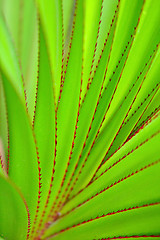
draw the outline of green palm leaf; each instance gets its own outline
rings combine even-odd
[[[160,70],[159,66],[160,58],[160,2],[156,0],[101,0],[55,0],[51,1],[35,0],[17,0],[13,2],[7,0],[0,2],[0,188],[0,239],[4,240],[47,239],[82,239],[86,240],[97,239],[160,239],[160,136]]]

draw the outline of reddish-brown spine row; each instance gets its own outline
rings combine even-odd
[[[104,238],[98,239],[97,240],[113,240],[120,239],[124,239],[137,238],[135,239],[140,238],[160,238],[160,235],[133,235],[129,236],[125,236],[111,237]],[[93,239],[95,240],[97,239]]]
[[[43,219],[46,213],[46,209],[47,209],[51,194],[52,186],[53,186],[54,176],[56,161],[57,144],[57,113],[60,101],[63,88],[63,86],[62,84],[60,91],[59,99],[58,101],[57,108],[55,110],[55,151],[53,165],[53,169],[52,173],[50,186],[47,198],[41,218],[38,225],[38,229],[40,229],[41,228],[43,223]],[[64,72],[63,80],[63,84],[64,84],[65,76],[68,64],[70,54],[70,50],[72,45],[72,40],[74,31],[75,23],[76,14],[77,6],[77,0],[76,1],[75,6],[75,10],[73,23],[72,30],[71,38],[70,42],[68,55],[67,58],[66,68]],[[39,236],[41,236],[43,233],[45,228],[46,228],[47,222],[44,227],[44,229],[41,230],[41,232]]]
[[[63,54],[62,63],[61,70],[62,68],[61,75],[61,81],[60,90],[57,106],[57,110],[58,112],[58,108],[60,103],[62,93],[65,80],[65,77],[67,72],[68,64],[70,56],[71,49],[73,36],[74,32],[75,24],[76,15],[77,5],[77,0],[75,0],[75,9],[73,21],[72,26],[72,30],[70,39],[69,48],[67,55],[66,65],[65,66],[65,70],[64,67],[64,49],[61,51],[63,51],[62,54]],[[64,42],[62,43],[63,45],[64,48]],[[64,36],[64,33],[63,34]]]
[[[34,131],[33,128],[34,130],[34,125],[36,109],[37,99],[38,91],[39,75],[40,58],[40,20],[39,13],[37,13],[38,23],[38,61],[37,80],[36,94],[35,101],[35,107],[33,119],[32,125],[32,129],[34,140],[35,145],[36,149],[37,160],[38,166],[38,197],[37,203],[36,212],[33,223],[32,232],[31,230],[31,235],[33,235],[35,231],[35,227],[36,225],[39,212],[40,205],[41,191],[42,186],[41,179],[41,171],[40,162],[39,153],[38,149],[37,142]]]
[[[75,166],[75,168],[73,173],[67,185],[67,188],[66,188],[64,193],[62,197],[62,200],[65,196],[65,192],[67,192],[69,187],[74,175],[76,168],[77,170],[78,164],[78,163]],[[96,111],[98,106],[100,97],[101,97],[101,93],[103,89],[103,82],[102,84],[101,89],[97,103],[96,108],[94,114],[95,114]],[[115,14],[112,20],[111,26],[110,25],[110,29],[111,31],[111,28],[112,28],[116,13],[119,6],[119,5],[118,3],[117,8],[115,11]],[[107,37],[105,41],[104,46],[102,50],[102,54],[103,52],[105,47],[109,36],[110,35],[110,31],[109,31],[107,35]],[[89,133],[91,129],[91,125],[90,124],[88,135],[87,133],[86,141],[87,140]],[[102,81],[104,82],[107,70],[107,66],[106,69],[104,76],[104,80]],[[92,125],[92,123],[94,119],[94,115],[93,116],[91,123]],[[98,62],[99,65],[99,63],[101,58],[101,54],[99,59]],[[82,151],[83,151],[84,147],[85,147],[85,143],[84,143]],[[79,161],[80,157],[81,159],[81,153],[78,160]],[[67,199],[69,195],[67,195],[66,199]],[[74,188],[71,188],[71,192],[73,189]],[[95,69],[95,71],[94,74],[96,71]],[[98,66],[97,64],[97,68]]]
[[[38,20],[38,49],[37,64],[37,78],[36,89],[35,100],[34,111],[32,123],[32,128],[34,128],[35,117],[36,113],[37,99],[38,91],[39,79],[39,75],[40,59],[40,19],[39,15],[37,16]]]
[[[82,88],[83,74],[83,55],[82,58],[82,65],[81,80],[80,92],[79,97],[78,110],[77,115],[75,128],[74,133],[73,142],[72,140],[72,145],[69,157],[67,164],[67,168],[66,168],[64,176],[61,183],[61,188],[58,193],[55,201],[52,206],[50,214],[49,218],[50,217],[52,216],[52,221],[54,218],[54,216],[52,214],[58,199],[59,199],[59,198],[61,191],[62,187],[63,187],[66,176],[68,169],[68,168],[70,164],[71,158],[73,151],[75,142],[76,134],[78,126],[79,116],[80,103],[81,99]],[[59,203],[57,207],[57,209],[60,207],[62,202],[60,200]],[[56,210],[55,215],[57,212]]]
[[[109,31],[107,34],[107,38],[105,39],[103,47],[97,63],[93,75],[92,75],[92,71],[94,60],[95,62],[94,56],[95,58],[95,54],[97,49],[96,49],[98,41],[99,33],[99,32],[98,30],[97,37],[97,41],[95,47],[92,63],[90,74],[90,75],[88,82],[87,89],[82,101],[81,106],[81,108],[83,103],[84,103],[86,97],[91,84],[93,80],[98,67],[101,59],[102,57],[102,55],[106,46],[110,33],[113,26],[113,24],[115,20],[116,14],[117,14],[120,2],[120,0],[118,0],[118,4],[116,10],[115,9],[114,15],[112,19]],[[101,12],[103,8],[102,6],[101,10]],[[112,38],[112,42],[113,44],[113,40]],[[111,54],[111,49],[110,52]],[[92,76],[91,78],[91,74]],[[101,24],[101,21],[100,22]],[[109,57],[110,59],[110,56]]]
[[[145,120],[147,121],[145,121],[140,125],[142,126],[138,126],[140,127],[136,129],[133,133],[131,131],[131,133],[125,142],[120,146],[119,147],[119,148],[114,151],[115,152],[111,154],[111,156],[104,161],[102,162],[101,166],[111,157],[121,148],[126,144],[124,143],[127,143],[130,139],[131,141],[131,138],[135,136],[138,132],[144,128],[144,126],[148,125],[147,120],[149,120],[150,117],[154,115],[154,112],[152,112],[152,114]],[[147,109],[149,105],[152,100],[153,99],[151,99],[146,108]],[[141,116],[139,119],[136,124],[137,124],[143,115],[143,112]],[[155,112],[156,114],[156,110],[157,110],[156,108]],[[151,90],[154,91],[154,90],[155,89]],[[151,97],[154,98],[154,97],[155,96]]]
[[[158,88],[160,84],[160,82],[156,84],[156,85],[152,90],[143,101],[132,114],[130,117],[130,118],[127,119],[124,123],[125,126],[137,112],[143,105],[154,91],[157,90],[158,90]],[[146,107],[143,113],[138,121],[140,120],[146,109]],[[137,122],[135,126],[136,127],[138,122]],[[152,102],[150,101],[154,98],[152,97],[153,98],[149,101]]]
[[[155,109],[139,126],[137,126],[139,121],[138,121],[136,125],[137,127],[135,128],[134,129],[129,136],[126,141],[129,141],[132,136],[139,130],[137,129],[141,129],[141,127],[145,125],[146,122],[154,116],[154,115],[159,113],[160,109],[160,105],[156,108]]]
[[[92,60],[92,63],[90,71],[90,76],[88,80],[87,90],[88,89],[89,89],[91,77],[93,66],[95,60],[96,50],[97,52],[97,47],[99,36],[99,34],[102,20],[101,22],[101,18],[102,16],[103,6],[104,0],[102,0],[101,4],[100,17],[99,23],[98,26],[98,30],[96,40],[95,49],[94,47],[94,52]]]
[[[70,200],[74,198],[84,190],[95,181],[107,171],[114,165],[116,164],[123,159],[132,153],[140,147],[151,139],[158,134],[159,134],[159,130],[158,132],[154,133],[151,137],[147,139],[138,145],[133,149],[130,151],[125,155],[121,158],[114,164],[103,172],[100,176],[97,177],[92,179],[92,180],[85,188],[81,190],[75,195],[71,198],[70,199]],[[141,130],[147,125],[151,122],[149,118],[148,122],[146,122],[144,126],[143,124],[140,129],[136,130],[138,131],[134,133],[135,134],[131,136],[130,140],[140,132],[140,130]],[[125,145],[127,141],[123,143],[123,145],[118,148],[110,157],[110,158],[121,148]],[[154,117],[154,118],[155,119],[157,116]]]
[[[31,227],[31,221],[29,209],[25,199],[23,198],[24,203],[26,208],[27,213],[28,223],[27,222],[28,225],[27,230],[27,234],[26,239],[29,239]]]
[[[113,164],[102,173],[101,174],[101,175],[95,178],[94,181],[96,180],[105,173],[113,167],[124,159],[140,147],[142,146],[150,140],[160,133],[160,130],[155,133],[149,138],[148,138],[144,141],[138,145],[133,149],[126,154],[121,158]]]
[[[63,25],[64,20],[63,17],[64,19],[63,10],[63,5],[62,0],[61,1],[61,5],[62,19],[62,58],[61,73],[61,77],[60,90],[61,88],[62,87],[64,82],[63,81],[63,77],[64,69],[63,71],[64,63],[64,23]]]
[[[103,159],[100,165],[98,166],[100,167],[104,164],[105,160],[106,157],[114,142],[123,126],[128,115],[137,97],[137,96],[139,93],[146,77],[152,64],[154,58],[156,54],[156,50],[154,50],[154,57],[152,59],[150,64],[144,77],[136,94],[132,102],[122,123],[113,140],[110,146]],[[125,101],[129,95],[130,91],[131,93],[132,88],[131,88],[128,93],[127,96],[127,97],[125,97],[123,102],[122,103],[120,107],[121,109],[121,107]],[[136,80],[137,81],[139,79],[142,74],[142,73],[141,71],[139,75]],[[135,86],[134,83],[132,87]],[[97,172],[99,168],[98,168],[96,172]]]
[[[79,175],[82,173],[82,170],[85,166],[85,162],[86,164],[89,154],[90,156],[90,151],[91,151],[95,143],[99,133],[100,129],[99,129],[93,142],[91,147],[85,160],[79,172],[78,173],[78,174],[71,188],[69,194],[68,192],[67,198],[69,197],[70,193],[73,189],[75,185],[78,180]],[[123,71],[129,55],[131,48],[131,47],[133,43],[134,37],[132,39],[132,34],[131,36],[132,42],[131,42],[129,50],[127,54],[127,56],[122,70],[117,84],[115,90],[113,94],[116,94],[115,93],[115,92],[117,88],[119,82],[121,78]],[[136,27],[134,29],[134,34],[135,34],[140,21],[140,18],[143,10],[144,4],[143,5],[141,9],[141,12],[139,17],[138,20]],[[100,126],[101,129],[102,124],[104,120],[104,118]],[[113,95],[111,99],[112,102],[112,100],[114,95]],[[118,9],[118,4],[117,7]],[[122,56],[123,58],[123,53]],[[127,46],[126,47],[127,49]],[[126,52],[126,49],[125,50]],[[109,105],[110,107],[110,104]],[[104,117],[105,119],[105,116]]]
[[[136,174],[141,172],[146,169],[150,167],[160,163],[160,159],[158,159],[158,160],[147,165],[140,169],[135,171],[136,172],[133,172],[130,174],[113,183],[102,190],[83,202],[79,204],[75,207],[64,214],[60,216],[62,217],[59,218],[61,218],[67,215],[71,212],[78,208],[84,204],[88,202],[94,198],[98,196],[114,186],[115,186],[120,183],[124,181],[132,176],[136,175]]]
[[[53,235],[49,237],[52,237],[64,232],[76,227],[80,226],[87,223],[91,222],[95,220],[101,219],[108,216],[114,215],[118,213],[121,213],[133,210],[144,208],[152,206],[159,205],[160,203],[160,202],[156,202],[154,203],[150,203],[139,206],[135,206],[133,207],[127,208],[113,212],[110,212],[106,214],[104,214],[100,216],[98,216],[94,218],[92,218],[88,220],[84,220],[84,221],[74,225],[61,230]]]
[[[0,154],[0,162],[2,170],[5,172],[4,161],[3,161],[1,153]]]
[[[37,217],[38,219],[40,205],[41,193],[42,184],[41,180],[42,178],[40,163],[39,153],[37,143],[34,132],[33,133],[34,139],[36,150],[37,157],[38,169],[38,197],[36,211],[35,217],[33,223],[32,232],[31,230],[31,235],[33,235],[35,231],[35,227],[37,222]]]

